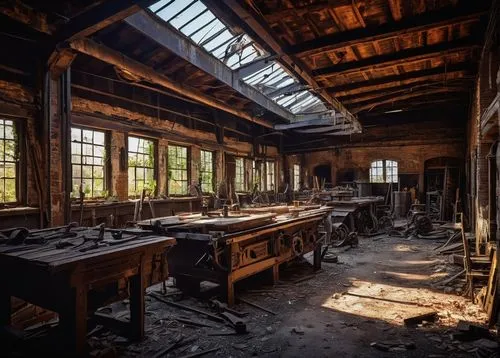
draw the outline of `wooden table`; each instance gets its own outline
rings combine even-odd
[[[296,218],[287,214],[276,216],[276,214],[255,214],[240,218],[221,218],[201,220],[182,225],[167,228],[168,234],[177,238],[177,244],[169,253],[169,270],[176,281],[177,287],[190,293],[197,293],[200,288],[200,282],[205,280],[221,284],[221,297],[231,305],[235,303],[234,288],[235,283],[243,279],[261,272],[269,270],[271,281],[276,282],[279,278],[279,266],[284,263],[309,252],[314,252],[314,269],[319,270],[321,263],[321,247],[324,242],[324,235],[320,234],[318,227],[329,213],[331,207],[300,212]]]
[[[87,314],[90,308],[88,304],[88,295],[93,289],[125,280],[129,282],[130,302],[130,323],[129,330],[131,338],[140,339],[144,336],[144,292],[146,287],[167,277],[168,269],[166,258],[167,249],[176,243],[175,239],[169,237],[151,236],[142,236],[127,242],[98,248],[83,252],[76,247],[61,249],[57,249],[46,244],[36,249],[6,253],[16,246],[0,245],[0,284],[2,288],[0,292],[0,326],[10,324],[11,312],[11,295],[58,313],[61,330],[66,337],[60,342],[65,345],[65,352],[73,352],[83,354],[85,346],[87,330]],[[105,240],[109,240],[110,233],[106,233]]]

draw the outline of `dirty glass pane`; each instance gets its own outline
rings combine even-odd
[[[105,167],[103,158],[105,157],[105,132],[96,130],[84,129],[73,127],[71,130],[71,154],[73,190],[71,196],[78,199],[80,184],[85,191],[85,198],[99,198],[103,196],[104,188]],[[98,187],[96,187],[96,178],[103,179],[98,182]]]

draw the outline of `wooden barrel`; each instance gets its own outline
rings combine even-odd
[[[408,212],[410,207],[411,201],[411,197],[410,192],[406,191],[395,191],[393,193],[394,213],[397,218],[406,218]]]

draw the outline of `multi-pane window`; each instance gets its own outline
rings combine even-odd
[[[14,121],[8,120],[0,119],[0,204],[17,202],[17,183],[18,161],[15,128]]]
[[[398,165],[396,161],[387,160],[385,161],[386,177],[386,182],[391,183],[397,183],[398,181]]]
[[[214,191],[214,169],[213,152],[201,150],[200,155],[201,155],[200,162],[200,171],[201,185],[201,189],[203,193],[210,193]]]
[[[72,174],[72,197],[79,198],[80,188],[87,198],[97,198],[105,196],[105,133],[101,131],[72,127],[71,130],[71,152]]]
[[[270,191],[274,190],[275,186],[275,163],[273,162],[268,161],[267,163],[266,161],[266,179],[267,177],[266,184],[266,190]]]
[[[370,172],[370,182],[375,183],[396,183],[398,180],[398,167],[396,161],[386,160],[379,160],[371,163]]]
[[[169,195],[183,195],[187,194],[188,190],[188,152],[187,147],[168,145],[168,191]]]
[[[293,167],[293,190],[295,191],[299,191],[300,189],[300,165],[298,164],[294,164]]]
[[[245,181],[245,176],[244,159],[242,158],[235,158],[235,181],[234,179],[235,187],[235,191],[244,191],[246,190]]]
[[[128,136],[128,193],[130,197],[134,197],[140,196],[143,190],[149,190],[154,191],[156,186],[154,171],[155,160],[154,159],[155,146],[153,141],[138,137]]]

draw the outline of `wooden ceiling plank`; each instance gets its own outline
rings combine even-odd
[[[389,0],[389,6],[393,20],[398,21],[400,21],[403,17],[403,15],[401,9],[401,5],[400,0]]]
[[[426,46],[419,47],[401,51],[386,55],[375,56],[357,61],[353,61],[346,63],[341,63],[332,66],[319,69],[313,71],[313,75],[321,78],[336,75],[368,70],[378,68],[393,66],[404,63],[406,64],[435,57],[443,57],[450,54],[466,51],[475,46],[479,46],[477,39],[472,37],[451,42],[440,43],[436,45]]]
[[[435,67],[427,70],[413,71],[400,75],[390,76],[369,80],[371,81],[356,82],[348,84],[330,87],[326,88],[333,93],[340,92],[369,87],[411,79],[418,78],[423,78],[435,75],[441,74],[461,72],[472,72],[473,68],[470,64],[460,63],[451,65]]]
[[[286,53],[294,55],[309,55],[315,53],[351,46],[357,44],[371,42],[377,40],[393,38],[404,34],[418,32],[464,22],[477,21],[480,17],[488,12],[486,9],[478,8],[476,3],[467,1],[461,3],[462,5],[454,9],[447,8],[437,12],[423,14],[400,21],[387,23],[373,27],[361,28],[324,36],[320,38],[300,43],[287,48]]]
[[[263,15],[268,22],[273,23],[287,17],[294,16],[303,16],[304,14],[322,10],[327,9],[332,9],[340,7],[347,6],[351,5],[351,0],[326,0],[328,1],[316,2],[316,3],[299,6],[296,6],[292,8],[286,8],[283,6],[278,6],[278,8],[271,13]]]
[[[362,102],[361,105],[356,106],[351,109],[356,113],[374,108],[380,105],[390,103],[396,102],[400,102],[404,100],[426,96],[429,96],[437,94],[450,93],[468,92],[470,89],[462,88],[444,88],[440,89],[425,89],[422,91],[417,91],[406,94],[396,95],[389,95],[385,98],[378,98],[374,100],[370,100]]]
[[[69,45],[73,50],[95,58],[135,74],[139,76],[148,82],[159,85],[205,105],[230,113],[236,116],[254,123],[270,128],[273,127],[271,123],[263,119],[252,116],[245,112],[237,110],[228,105],[213,98],[198,90],[182,84],[172,81],[167,77],[156,72],[153,69],[125,56],[121,53],[88,39],[78,39],[71,42]]]

